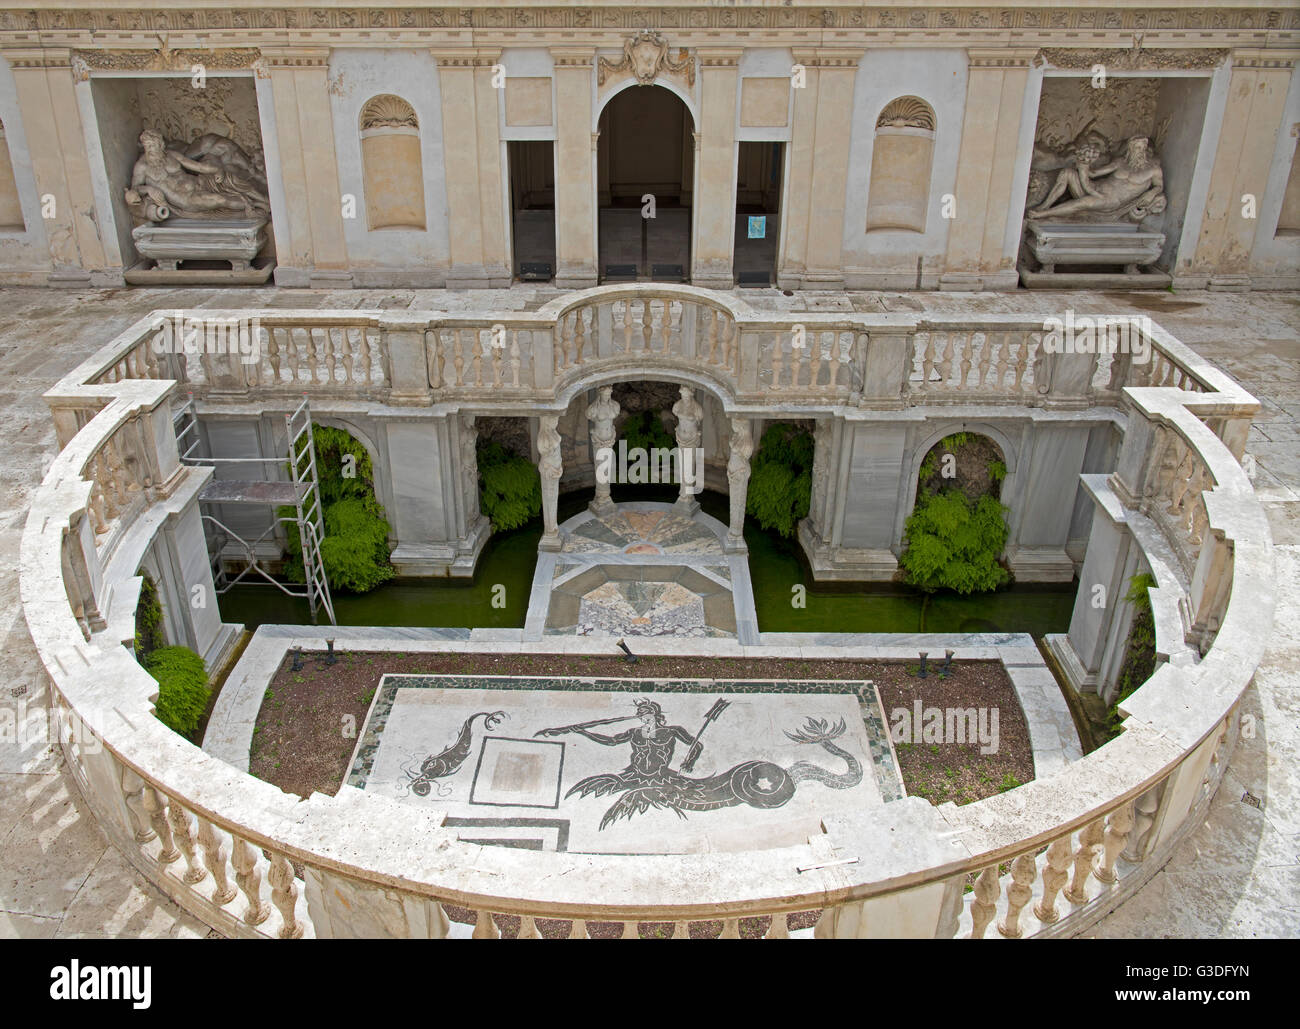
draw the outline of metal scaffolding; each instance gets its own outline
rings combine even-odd
[[[269,505],[274,513],[270,526],[254,540],[245,538],[209,511],[202,511],[215,587],[219,595],[243,581],[250,585],[272,585],[288,596],[307,599],[314,624],[323,610],[331,625],[336,622],[328,580],[321,559],[320,546],[324,531],[309,403],[306,396],[292,414],[286,416],[289,480],[212,479],[199,493],[200,505]],[[255,548],[274,537],[280,525],[295,527],[301,544],[304,582],[298,590],[272,576],[263,565]],[[283,458],[249,457],[221,458],[201,456],[202,441],[192,393],[172,416],[181,462],[194,465],[249,464],[278,464]],[[242,566],[232,575],[225,566],[234,560]],[[279,515],[280,509],[293,507],[293,517]],[[232,558],[227,550],[233,546],[239,555]]]

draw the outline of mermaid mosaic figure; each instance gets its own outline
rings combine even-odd
[[[645,698],[636,702],[636,716],[642,724],[611,736],[591,731],[591,726],[628,719],[618,718],[541,730],[536,736],[554,736],[573,732],[603,746],[631,745],[631,760],[624,770],[585,777],[568,790],[566,796],[604,796],[622,791],[622,795],[605,813],[599,827],[602,831],[623,817],[629,819],[652,808],[668,809],[685,819],[687,811],[707,811],[744,804],[761,809],[784,806],[794,795],[798,782],[814,779],[833,789],[851,788],[862,781],[862,765],[852,754],[832,742],[846,731],[842,720],[831,726],[828,721],[809,718],[799,731],[784,734],[796,743],[817,744],[846,762],[847,770],[838,774],[801,760],[786,770],[767,760],[744,761],[717,775],[697,779],[688,775],[703,750],[701,739],[704,731],[730,704],[720,699],[706,715],[704,726],[694,735],[680,725],[669,725],[660,704]],[[689,747],[679,770],[671,767],[678,742]]]

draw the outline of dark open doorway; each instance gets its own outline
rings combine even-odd
[[[767,286],[775,282],[778,251],[784,143],[744,141],[738,144],[736,208],[733,266],[737,282],[742,286]]]
[[[684,103],[669,90],[655,86],[632,86],[613,97],[602,112],[598,125],[598,250],[601,281],[684,281],[690,276],[691,208],[694,172],[693,120]]]
[[[508,141],[508,157],[511,191],[514,274],[516,278],[526,281],[549,281],[553,279],[556,260],[554,165],[553,141],[548,140]]]

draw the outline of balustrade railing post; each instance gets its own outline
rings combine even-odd
[[[874,329],[857,337],[857,346],[865,346],[865,354],[862,359],[861,403],[875,408],[884,409],[901,409],[905,403],[904,394],[913,364],[914,332],[907,329],[890,327],[886,329]]]
[[[390,403],[405,406],[425,406],[431,401],[429,359],[426,350],[427,317],[406,318],[387,314],[381,322],[381,348],[387,356],[386,372]]]
[[[232,836],[232,851],[231,862],[236,871],[236,883],[247,899],[248,904],[243,917],[244,922],[251,926],[259,925],[270,916],[270,908],[261,900],[261,873],[258,867],[256,851],[244,840],[238,836]]]

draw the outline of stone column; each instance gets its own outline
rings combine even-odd
[[[559,484],[563,469],[561,455],[561,439],[558,430],[559,416],[546,415],[540,417],[537,444],[539,455],[539,472],[541,481],[542,509],[544,532],[539,545],[541,551],[557,552],[561,550],[562,540],[558,530],[557,511]]]
[[[472,529],[480,517],[480,498],[478,477],[476,444],[477,440],[476,416],[461,414],[460,422],[459,447],[466,530]]]
[[[672,410],[677,419],[676,439],[680,484],[679,497],[675,505],[677,512],[688,517],[693,516],[699,509],[699,505],[694,498],[696,483],[702,476],[702,455],[699,451],[702,436],[701,425],[704,414],[703,408],[695,399],[692,387],[682,386],[680,390],[680,399],[674,405]]]
[[[273,145],[278,155],[280,184],[272,189],[272,208],[281,189],[284,200],[283,210],[272,209],[277,251],[276,284],[297,287],[348,287],[352,285],[343,226],[340,188],[328,85],[328,49],[261,50],[269,76],[274,113],[275,141],[264,140],[268,150]]]
[[[556,166],[565,170],[555,183],[556,253],[555,286],[564,289],[585,289],[597,285],[594,193],[597,140],[591,130],[594,51],[590,48],[580,49],[556,48],[551,50],[554,61],[556,100]]]
[[[727,553],[745,553],[747,550],[743,535],[747,496],[747,487],[750,475],[750,460],[754,447],[749,418],[733,418],[731,422],[732,430],[727,471],[729,485],[730,517],[729,531],[725,547]]]
[[[1023,195],[1013,198],[1013,185],[1023,107],[1029,83],[1029,64],[1035,52],[1015,49],[981,50],[968,50],[969,72],[955,193],[956,216],[950,223],[945,266],[939,282],[942,289],[973,290],[1014,287],[1019,279],[1015,264],[1019,238],[1008,231],[1008,218],[1021,216]]]
[[[595,465],[595,497],[589,506],[591,511],[598,515],[610,514],[615,510],[610,493],[610,485],[614,471],[614,447],[616,440],[614,421],[620,410],[620,405],[612,399],[612,386],[600,387],[597,401],[588,407],[587,416],[591,423],[590,435]]]
[[[733,270],[736,169],[736,98],[739,57],[741,52],[738,48],[702,48],[698,51],[701,67],[701,111],[697,128],[702,139],[697,158],[697,189],[693,197],[692,284],[708,288],[729,289],[734,285]]]

